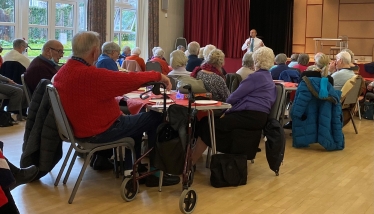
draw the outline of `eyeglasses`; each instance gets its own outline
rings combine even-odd
[[[64,53],[64,51],[62,50],[58,50],[54,48],[50,47],[49,46],[50,49],[55,51],[58,52],[58,53],[63,55]]]

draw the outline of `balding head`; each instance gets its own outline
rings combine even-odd
[[[72,42],[72,55],[83,59],[88,63],[93,66],[93,62],[96,61],[100,53],[100,44],[99,35],[97,32],[91,31],[84,31],[78,33],[73,37]]]
[[[56,63],[59,63],[59,61],[63,56],[64,52],[64,48],[62,44],[62,43],[57,40],[49,40],[43,45],[42,49],[42,53],[41,55],[48,59],[54,59],[52,60]]]

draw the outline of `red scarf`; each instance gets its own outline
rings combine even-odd
[[[202,70],[204,70],[212,72],[223,78],[225,80],[226,80],[225,76],[215,67],[210,64],[205,63],[198,67],[195,67],[195,68],[192,72],[190,76],[195,78],[197,77],[197,73]]]

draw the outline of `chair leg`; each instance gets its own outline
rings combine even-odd
[[[355,130],[355,133],[358,134],[358,132],[353,118],[353,114],[351,110],[350,113],[350,117]]]
[[[359,119],[361,120],[361,114],[360,109],[359,100],[357,100],[357,107],[359,115]]]
[[[114,171],[116,175],[116,178],[119,178],[119,175],[117,163],[117,151],[115,150],[119,147],[115,148],[113,148],[114,162],[113,161],[114,165]]]
[[[57,186],[60,180],[62,175],[67,163],[73,149],[73,145],[71,144],[69,148],[65,158],[62,165],[57,177],[55,181],[54,185]]]
[[[164,171],[160,170],[159,183],[159,192],[163,191],[162,190],[163,176],[163,172]]]
[[[77,157],[77,152],[75,151],[70,163],[69,167],[64,178],[63,183],[64,184],[66,184],[71,171]],[[86,157],[85,160],[86,161],[88,157]]]
[[[124,158],[122,150],[124,148],[121,146],[116,148],[120,149],[119,150],[119,157],[120,161],[119,159],[120,164],[120,168],[119,173],[122,175],[120,176],[124,176],[124,160],[123,162]]]
[[[211,153],[211,149],[209,146],[208,150],[206,162],[206,168],[210,168],[210,163]]]
[[[68,203],[70,204],[72,203],[74,199],[79,186],[81,182],[85,171],[90,161],[90,159],[94,152],[92,150],[87,156],[87,157],[84,162],[84,163],[80,172],[77,180],[74,187],[69,199]]]

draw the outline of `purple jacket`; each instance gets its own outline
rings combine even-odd
[[[227,98],[226,102],[231,104],[232,108],[225,113],[228,113],[246,110],[250,110],[264,112],[269,114],[272,106],[275,101],[276,97],[276,88],[271,75],[269,71],[260,69],[252,74],[242,81],[237,89]]]

